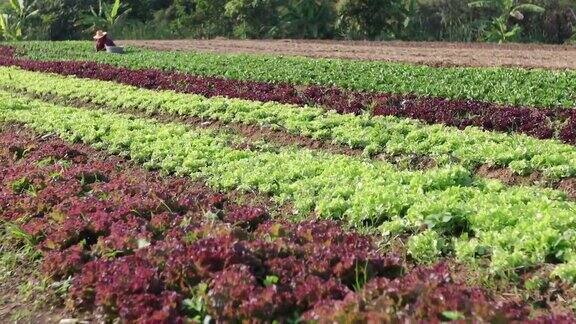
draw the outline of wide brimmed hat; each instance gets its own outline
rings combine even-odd
[[[96,39],[100,39],[107,35],[107,32],[103,32],[102,30],[98,30],[96,33],[96,35],[92,38]]]

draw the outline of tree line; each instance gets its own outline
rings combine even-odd
[[[40,0],[0,0],[0,35],[3,40],[56,40],[85,38],[96,29],[107,29],[117,38],[131,39],[176,38],[212,38],[217,37],[240,38],[264,38],[402,40],[427,41],[463,41],[565,43],[576,41],[576,0]]]

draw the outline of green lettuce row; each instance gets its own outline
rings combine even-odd
[[[0,87],[29,92],[39,95],[50,94],[73,99],[88,101],[113,108],[131,109],[149,112],[160,112],[220,120],[226,122],[235,122],[285,130],[291,133],[329,141],[354,148],[362,148],[370,155],[381,153],[426,155],[433,158],[441,165],[456,159],[464,166],[471,169],[483,164],[508,167],[518,173],[524,174],[540,170],[549,178],[555,179],[576,176],[576,147],[553,140],[542,140],[520,134],[508,134],[486,131],[473,127],[462,130],[441,125],[428,125],[418,121],[391,116],[345,115],[326,111],[316,107],[300,107],[272,102],[263,103],[238,99],[216,98],[206,98],[198,95],[177,93],[170,91],[154,91],[110,82],[75,78],[58,75],[26,71],[16,68],[0,67],[0,73],[10,76],[0,79]]]
[[[210,131],[193,129],[179,124],[165,124],[101,110],[91,111],[59,106],[15,97],[6,93],[0,93],[0,121],[24,123],[42,132],[53,132],[71,142],[82,141],[113,153],[127,155],[149,167],[205,178],[213,187],[224,189],[256,190],[270,195],[279,202],[292,201],[298,213],[305,215],[312,210],[320,217],[345,220],[353,226],[373,228],[380,225],[381,230],[388,233],[416,230],[425,225],[429,230],[415,236],[410,245],[415,256],[424,261],[437,257],[438,250],[421,245],[429,241],[437,241],[430,231],[440,234],[448,243],[442,250],[453,251],[460,259],[475,262],[480,255],[490,259],[490,268],[496,272],[545,263],[549,259],[562,263],[575,257],[576,237],[572,235],[576,220],[575,204],[565,200],[562,194],[556,191],[526,187],[507,187],[496,181],[473,180],[465,169],[455,166],[425,171],[398,171],[388,164],[369,162],[349,157],[289,148],[272,151],[249,151],[233,149],[227,145],[229,139]]]
[[[470,99],[503,104],[558,107],[576,107],[576,71],[557,71],[538,69],[449,67],[443,68],[377,61],[360,61],[336,59],[318,59],[298,57],[263,55],[199,53],[189,52],[163,52],[131,48],[126,55],[109,55],[94,52],[90,42],[28,42],[14,45],[25,48],[27,57],[39,60],[89,60],[140,69],[154,68],[180,71],[199,75],[220,76],[235,79],[306,84],[330,85],[353,90],[372,91],[460,99]]]

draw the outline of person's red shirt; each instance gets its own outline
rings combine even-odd
[[[105,46],[116,46],[112,39],[108,38],[107,34],[99,39],[96,40],[96,51],[101,51],[105,50]]]

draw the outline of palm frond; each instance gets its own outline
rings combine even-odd
[[[528,12],[533,13],[543,13],[545,12],[545,8],[542,7],[537,5],[531,4],[525,3],[527,4],[521,4],[515,7],[514,7],[512,11]]]
[[[118,12],[120,8],[121,4],[120,0],[115,0],[115,1],[110,11],[110,17],[114,19],[115,18],[118,16]]]
[[[20,8],[20,5],[18,0],[10,0],[10,3],[13,9],[18,12]]]
[[[468,3],[468,6],[471,8],[490,8],[494,7],[494,1],[484,0],[480,1],[475,1]]]

